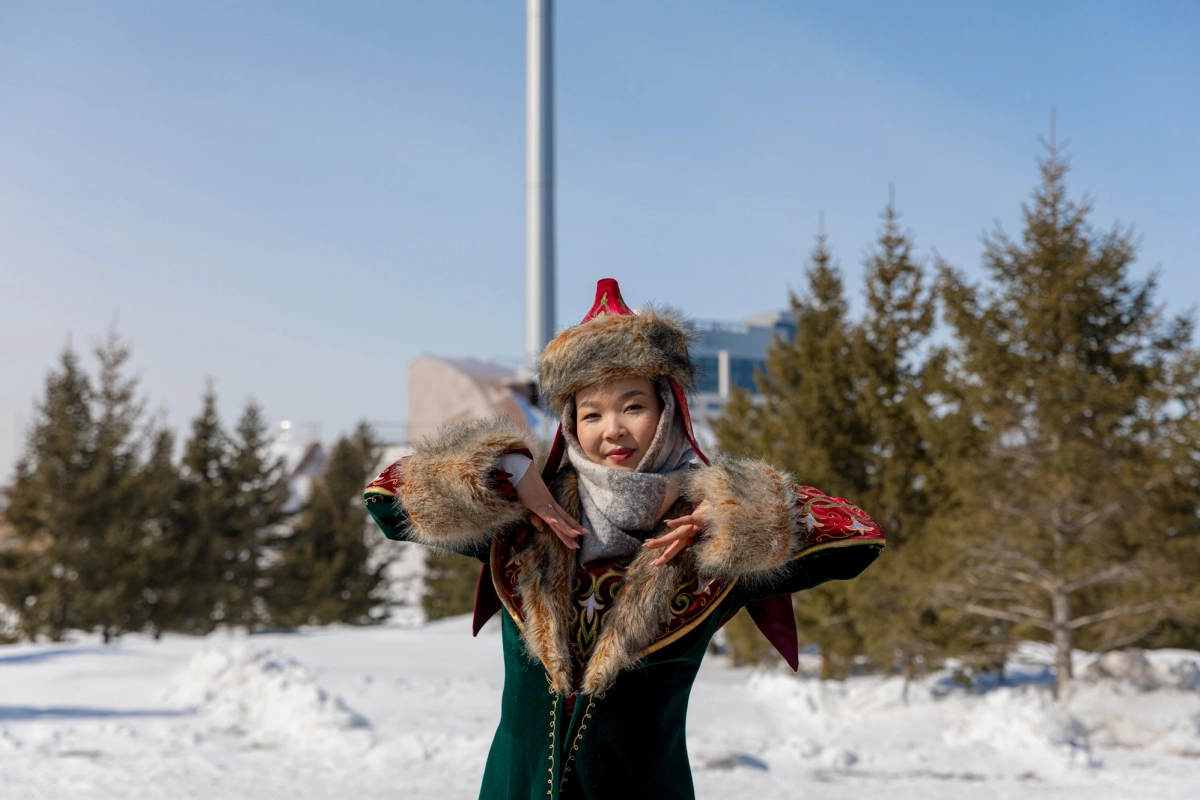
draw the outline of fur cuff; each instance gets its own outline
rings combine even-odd
[[[503,454],[521,449],[534,450],[534,437],[504,416],[490,419],[450,425],[422,444],[413,455],[403,461],[403,484],[398,488],[397,499],[407,513],[418,536],[427,544],[454,550],[488,543],[497,530],[525,519],[529,511],[497,490],[496,477]]]
[[[704,575],[732,578],[752,573],[768,572],[783,566],[795,555],[800,541],[792,533],[798,529],[795,507],[795,495],[791,476],[776,470],[763,461],[722,456],[715,459],[711,466],[694,470],[685,477],[682,496],[695,504],[707,499],[711,506],[706,513],[708,525],[691,549],[699,572]]]

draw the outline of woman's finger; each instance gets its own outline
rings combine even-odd
[[[580,534],[574,530],[560,517],[556,516],[548,518],[548,520],[559,535],[573,539],[577,538]]]
[[[570,535],[563,531],[559,525],[551,524],[551,528],[554,534],[570,549],[578,549],[579,546]]]
[[[555,505],[559,519],[563,520],[566,525],[574,531],[575,535],[585,535],[589,532],[573,516],[569,514],[559,505],[555,501]]]
[[[660,566],[664,565],[675,557],[679,552],[681,552],[684,548],[689,543],[683,540],[679,540],[674,542],[661,556],[652,563],[656,566]]]
[[[644,541],[644,546],[655,549],[667,546],[681,539],[695,535],[695,529],[690,526],[677,528],[661,536]]]
[[[687,535],[676,538],[662,555],[652,563],[656,566],[662,566],[671,560],[680,552],[687,547],[694,543],[701,530],[692,526],[687,529],[676,529],[679,531],[687,530]]]
[[[665,525],[675,528],[684,525],[690,525],[694,526],[698,529],[702,529],[708,524],[708,520],[700,513],[698,512],[671,520],[664,520]]]
[[[580,546],[577,540],[579,534],[563,526],[560,531],[560,537],[565,537],[564,541],[568,541],[572,545],[573,549],[577,549]]]
[[[645,540],[643,544],[646,548],[656,549],[661,548],[666,546],[677,538],[679,533],[679,528],[661,536]]]
[[[565,512],[557,502],[550,500],[546,506],[546,512],[543,516],[548,518],[552,517],[557,525],[559,525],[565,530],[569,531],[571,536],[585,535],[588,531],[580,525],[571,515]]]
[[[575,534],[560,521],[557,517],[547,515],[544,520],[549,524],[556,535],[565,540],[572,540]]]
[[[551,525],[554,530],[555,534],[573,549],[577,549],[579,546],[575,540],[581,533],[573,529],[567,524],[566,520],[570,519],[569,515],[565,515],[559,516],[555,516],[547,520]]]

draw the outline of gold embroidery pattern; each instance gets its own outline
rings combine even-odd
[[[548,759],[550,763],[548,770],[549,775],[548,782],[547,797],[553,797],[553,779],[555,775],[555,767],[554,769],[555,755],[556,715],[557,705],[557,695],[553,687],[549,674],[547,674],[546,678],[549,685],[548,691],[551,697],[550,728],[549,735],[550,743],[550,747]]]
[[[722,596],[723,582],[718,579],[708,579],[695,575],[678,585],[670,606],[670,618],[664,630],[664,634],[669,634],[698,616],[705,615],[705,611],[715,600]]]
[[[578,583],[582,589],[586,579],[587,588],[577,596],[568,626],[573,632],[573,648],[581,662],[586,662],[597,640],[603,617],[612,604],[623,583],[624,569],[616,565],[611,565],[599,573],[589,570],[580,570]]]
[[[605,692],[601,691],[595,695],[589,697],[589,701],[584,713],[580,728],[573,741],[563,773],[560,783],[559,789],[560,795],[563,790],[571,770],[584,733],[587,727],[587,721],[592,718],[591,712],[595,705],[596,701],[605,697]]]

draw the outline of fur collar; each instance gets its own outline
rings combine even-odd
[[[603,578],[590,568],[577,568],[576,551],[565,548],[555,536],[525,527],[519,534],[497,536],[491,552],[492,581],[505,607],[521,629],[528,653],[544,665],[557,692],[595,694],[609,687],[620,672],[635,665],[643,657],[689,631],[715,610],[739,580],[768,578],[797,556],[802,534],[795,519],[796,491],[789,476],[759,462],[722,458],[709,467],[696,467],[685,479],[680,500],[663,516],[669,519],[687,514],[702,500],[709,501],[708,528],[694,544],[661,568],[652,564],[661,551],[642,548],[627,563],[602,566]],[[551,480],[550,489],[562,507],[577,518],[581,508],[576,471],[567,465]],[[581,605],[596,625],[586,630],[586,647],[581,646]],[[669,530],[660,521],[656,536]],[[597,597],[596,582],[608,591]],[[581,575],[594,585],[577,585]]]
[[[572,672],[570,629],[576,602],[576,552],[563,547],[556,537],[532,532],[513,554],[517,564],[515,587],[523,620],[523,635],[528,652],[545,666],[555,689],[562,694],[584,693],[595,694],[609,687],[621,671],[634,665],[663,633],[671,619],[672,602],[687,572],[695,570],[688,550],[660,568],[652,563],[662,551],[641,549],[624,568],[620,586],[600,625],[600,630],[577,684]],[[581,508],[578,491],[578,476],[572,468],[565,466],[551,482],[551,490],[563,509],[577,518]],[[690,502],[680,499],[663,518],[671,518],[691,512]],[[669,530],[660,524],[659,535]]]

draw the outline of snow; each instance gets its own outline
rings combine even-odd
[[[4,798],[342,798],[474,798],[498,714],[502,667],[498,628],[493,622],[474,640],[466,617],[413,627],[326,628],[296,634],[136,637],[106,647],[87,636],[68,644],[21,644],[0,647],[0,770]],[[1078,679],[1060,701],[1052,697],[1046,648],[1028,644],[1008,666],[1003,682],[963,687],[949,670],[908,683],[895,677],[862,676],[836,683],[774,670],[733,669],[716,656],[705,661],[692,696],[688,736],[699,798],[966,798],[1192,798],[1200,781],[1200,653],[1178,650],[1076,656]]]
[[[259,649],[244,645],[231,648],[206,648],[194,655],[172,688],[165,693],[165,702],[188,709],[210,725],[204,735],[227,733],[245,737],[251,746],[269,748],[284,747],[358,753],[374,745],[369,722],[319,685],[313,672],[272,646]]]

